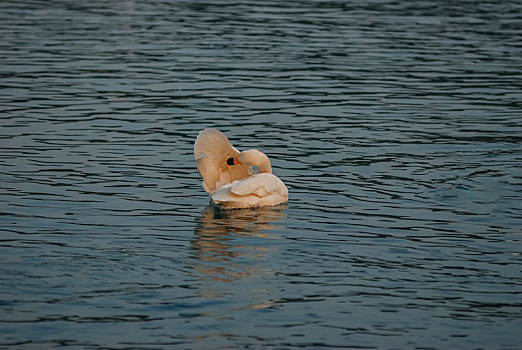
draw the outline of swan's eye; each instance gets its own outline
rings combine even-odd
[[[241,164],[237,158],[238,157],[231,157],[227,159],[227,164],[230,165],[234,165]]]

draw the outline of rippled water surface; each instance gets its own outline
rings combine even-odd
[[[25,349],[57,348],[98,349],[324,349],[329,348],[430,349],[522,349],[522,213],[522,7],[519,1],[195,1],[41,1],[0,1],[0,279],[0,347]],[[259,148],[270,156],[274,170],[291,191],[288,205],[247,210],[215,212],[209,204],[193,159],[193,143],[200,129],[215,127],[226,133],[237,149]]]

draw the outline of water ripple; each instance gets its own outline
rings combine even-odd
[[[490,2],[296,1],[110,1],[29,0],[0,2],[0,111],[0,174],[1,346],[16,349],[50,347],[157,349],[161,348],[240,349],[405,348],[520,349],[521,289],[520,228],[522,224],[522,127],[521,11],[517,1]],[[258,148],[269,154],[275,172],[290,188],[288,206],[221,213],[210,207],[194,163],[192,147],[198,131],[206,127],[218,127],[239,149]]]

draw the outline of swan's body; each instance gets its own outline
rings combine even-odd
[[[224,209],[237,209],[279,204],[288,201],[288,190],[282,181],[272,173],[270,161],[264,153],[254,149],[240,152],[230,144],[226,136],[216,129],[205,129],[199,133],[194,146],[195,157],[198,169],[203,179],[203,187],[210,195],[212,203]],[[258,173],[254,173],[252,166],[257,167]]]

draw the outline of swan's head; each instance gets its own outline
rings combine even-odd
[[[272,173],[271,165],[268,157],[263,153],[255,149],[250,149],[252,150],[247,150],[239,153],[237,157],[232,157],[227,159],[227,164],[230,165],[243,164],[249,166],[253,166],[257,167],[259,173]]]

